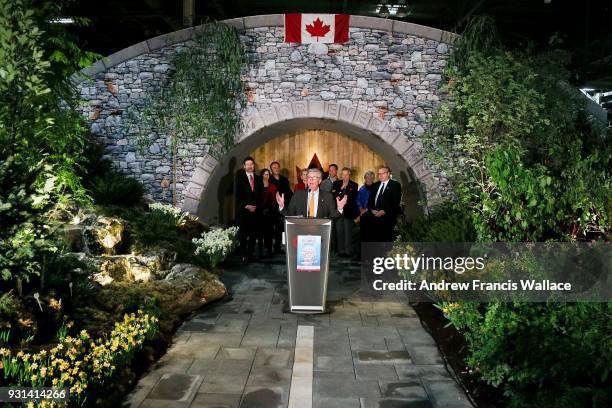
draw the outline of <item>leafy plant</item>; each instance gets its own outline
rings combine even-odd
[[[447,202],[438,206],[430,211],[428,215],[417,219],[410,224],[403,225],[399,228],[397,241],[404,242],[473,242],[475,239],[475,231],[468,212],[455,203],[451,202]]]
[[[499,47],[463,50],[460,64],[449,67],[446,72],[449,82],[446,87],[452,100],[441,105],[434,118],[432,128],[425,138],[429,158],[449,174],[457,201],[470,212],[479,239],[512,241],[585,238],[605,235],[610,227],[610,173],[612,152],[608,134],[585,119],[586,113],[565,82],[569,76],[563,65],[567,60],[563,53],[554,50],[540,55],[525,51],[512,51]],[[591,180],[587,187],[585,180]]]
[[[105,205],[131,206],[141,202],[144,194],[144,186],[137,180],[118,171],[111,171],[94,180],[92,184],[92,194],[95,203]]]
[[[446,303],[441,307],[446,316],[463,334],[471,351],[467,363],[489,384],[503,387],[512,407],[608,407],[612,393],[607,385],[612,357],[612,350],[608,333],[612,328],[608,316],[612,312],[610,303],[494,303],[488,304],[466,303]]]
[[[77,174],[81,164],[81,154],[84,144],[82,118],[75,112],[66,108],[73,95],[66,72],[71,62],[53,60],[61,51],[72,47],[73,55],[82,55],[69,39],[60,35],[61,27],[53,27],[53,33],[43,31],[42,26],[50,29],[48,19],[53,17],[58,10],[46,15],[40,11],[50,6],[52,2],[33,3],[27,0],[0,0],[0,132],[0,240],[0,274],[2,280],[14,280],[21,295],[22,283],[43,272],[46,258],[59,250],[52,234],[55,227],[54,214],[61,213],[70,201],[90,202]]]

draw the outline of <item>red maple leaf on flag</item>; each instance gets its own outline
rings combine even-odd
[[[330,30],[330,25],[324,25],[322,20],[318,18],[311,24],[306,25],[306,31],[314,37],[321,37],[325,36]],[[317,39],[318,42],[318,38]]]

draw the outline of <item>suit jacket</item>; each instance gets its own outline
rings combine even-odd
[[[350,180],[345,190],[341,189],[343,182],[340,178],[333,183],[331,192],[334,198],[338,197],[342,198],[344,195],[348,195],[347,201],[345,205],[343,210],[343,214],[344,218],[351,219],[355,219],[359,214],[359,210],[357,206],[357,200],[358,186],[356,182]]]
[[[400,212],[401,196],[401,187],[400,183],[391,179],[388,182],[386,187],[379,198],[378,205],[376,205],[376,195],[381,184],[380,180],[373,184],[368,203],[368,209],[385,210],[385,219],[394,220]]]
[[[319,190],[318,204],[316,218],[337,218],[341,216],[341,214],[337,209],[336,201],[331,193]],[[281,214],[287,216],[294,216],[301,215],[305,217],[307,216],[307,210],[308,190],[299,190],[295,192],[290,203],[281,210]]]
[[[240,170],[236,176],[235,185],[236,191],[235,195],[236,215],[238,221],[246,215],[253,214],[244,208],[247,205],[253,205],[257,206],[261,205],[263,192],[263,182],[261,176],[254,174],[254,191],[252,191],[248,178],[244,170]]]

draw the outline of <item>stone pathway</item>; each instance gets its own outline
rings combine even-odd
[[[322,407],[381,408],[472,407],[466,395],[445,367],[435,342],[422,327],[415,312],[402,294],[375,296],[360,291],[361,277],[359,264],[332,258],[328,292],[329,314],[299,315],[283,312],[287,291],[284,257],[279,256],[268,261],[246,265],[238,263],[229,266],[222,278],[233,296],[230,300],[208,306],[193,318],[182,325],[166,355],[141,379],[124,404],[131,407],[254,408],[282,407],[299,408]]]

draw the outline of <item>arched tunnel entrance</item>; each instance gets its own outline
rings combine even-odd
[[[345,166],[353,169],[353,179],[361,185],[365,171],[375,170],[378,165],[386,164],[391,168],[393,177],[402,184],[404,215],[410,220],[427,211],[427,190],[433,188],[425,184],[434,182],[429,172],[418,174],[419,166],[424,166],[418,144],[404,141],[404,136],[387,132],[381,127],[380,133],[375,133],[370,129],[341,120],[305,117],[278,121],[249,133],[248,127],[236,145],[219,161],[209,158],[204,158],[188,186],[184,207],[189,205],[204,223],[229,224],[234,220],[233,195],[233,181],[237,170],[241,168],[244,157],[254,156],[259,170],[270,165],[270,161],[279,161],[292,186],[296,181],[296,167],[306,167],[315,153],[326,171],[329,163],[336,163],[341,168]],[[192,196],[197,196],[197,203],[193,202]],[[366,114],[375,120],[372,114]]]

